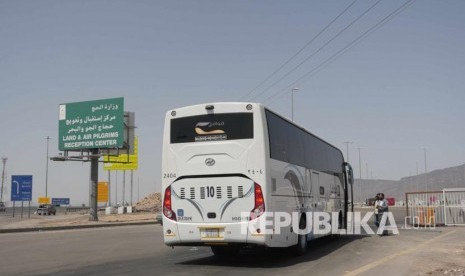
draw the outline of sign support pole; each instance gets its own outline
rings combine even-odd
[[[13,201],[13,213],[12,217],[15,217],[15,202],[17,201]]]
[[[31,208],[30,209],[31,206],[30,205],[31,201],[28,201],[28,218],[30,218],[30,214]]]
[[[126,206],[125,201],[125,195],[126,179],[126,170],[123,170],[123,192],[122,196],[123,200],[123,206]]]
[[[130,204],[132,207],[133,203],[133,170],[131,170],[131,176],[130,191]]]
[[[115,205],[118,206],[118,171],[115,171],[115,188],[116,186],[115,193]]]
[[[90,204],[89,221],[98,221],[98,214],[97,216],[98,208],[97,204],[98,188],[98,161],[99,157],[97,157],[98,151],[98,149],[92,149],[91,152],[92,157],[90,158],[91,162],[90,182],[91,184],[90,199]]]
[[[108,170],[108,206],[112,207],[111,206],[111,172],[112,171]]]
[[[23,217],[23,210],[24,204],[23,206],[24,201],[21,201],[21,220]]]

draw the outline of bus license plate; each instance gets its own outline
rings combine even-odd
[[[219,229],[217,228],[210,228],[206,229],[203,229],[202,234],[202,238],[220,238],[219,231]]]

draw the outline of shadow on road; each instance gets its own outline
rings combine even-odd
[[[232,258],[220,258],[215,256],[206,248],[200,248],[190,252],[185,250],[167,254],[168,251],[159,251],[160,255],[156,254],[148,256],[135,256],[126,260],[110,261],[97,264],[92,264],[82,265],[76,268],[66,267],[67,266],[56,267],[48,273],[37,273],[37,275],[48,275],[52,274],[67,275],[146,275],[148,271],[165,272],[169,274],[179,274],[194,275],[200,272],[204,274],[206,272],[217,273],[223,271],[229,271],[230,268],[241,268],[245,270],[244,273],[253,274],[257,273],[247,269],[262,268],[282,268],[291,267],[297,264],[311,262],[319,259],[340,249],[350,243],[357,240],[363,239],[369,236],[363,235],[357,236],[346,236],[338,238],[325,237],[310,242],[307,254],[298,257],[294,255],[291,249],[264,249],[266,248],[246,249],[242,250],[240,254]],[[184,259],[186,261],[177,261],[176,258]],[[239,273],[236,269],[234,273]],[[262,270],[259,274],[263,274]]]
[[[184,265],[215,266],[223,266],[255,268],[275,268],[292,266],[301,263],[317,260],[339,249],[349,243],[367,237],[362,235],[356,236],[348,236],[336,238],[334,237],[325,237],[311,241],[309,244],[308,252],[302,256],[297,256],[293,253],[291,248],[265,248],[243,249],[239,255],[230,258],[224,257],[211,256],[198,259],[181,262],[177,264]]]

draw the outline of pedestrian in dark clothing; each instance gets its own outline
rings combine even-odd
[[[379,198],[377,206],[378,214],[378,219],[377,217],[378,225],[377,225],[379,228],[379,223],[380,223],[384,213],[387,213],[389,209],[388,206],[388,201],[384,198],[384,194],[383,193],[379,193]],[[384,230],[382,235],[388,235],[387,230]]]

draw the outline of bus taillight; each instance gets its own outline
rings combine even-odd
[[[163,202],[163,213],[167,218],[172,220],[176,220],[176,216],[174,212],[172,211],[171,200],[171,186],[168,186],[165,191]]]
[[[251,216],[250,214],[251,220],[252,220],[257,218],[265,212],[265,205],[264,198],[260,184],[254,183],[255,204],[254,208],[251,212]]]

